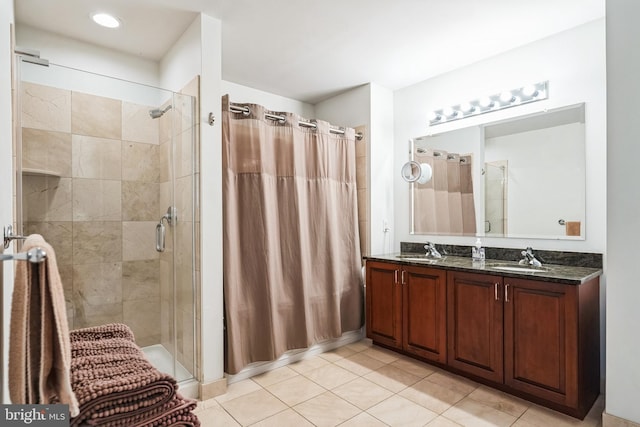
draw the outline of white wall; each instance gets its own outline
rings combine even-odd
[[[39,50],[41,58],[49,60],[51,66],[47,67],[26,63],[19,64],[19,80],[116,99],[149,106],[161,105],[171,94],[167,91],[158,90],[158,64],[143,59],[26,26],[16,26],[16,46]]]
[[[394,185],[394,177],[399,175],[400,169],[394,168],[394,127],[395,123],[394,108],[394,93],[390,90],[379,85],[371,83],[371,116],[369,156],[370,161],[369,170],[370,174],[369,189],[370,193],[371,249],[372,254],[388,252],[392,250],[394,239],[394,234],[398,229],[394,227],[397,198],[395,200]],[[389,231],[383,231],[383,224],[388,224]]]
[[[13,207],[12,140],[11,68],[12,55],[11,36],[11,26],[14,20],[13,0],[0,0],[0,228],[13,223]],[[13,262],[4,262],[2,268],[4,277],[0,279],[0,285],[2,285],[2,353],[0,357],[0,367],[3,379],[9,378],[7,374],[11,293],[13,280]],[[2,386],[2,403],[9,403],[8,388],[8,382],[4,380]],[[12,247],[7,252],[12,252]]]
[[[181,36],[160,61],[159,68],[159,75],[160,87],[178,92],[197,75],[200,75],[202,71],[202,47],[201,38],[202,26],[201,17],[197,16],[192,23]]]
[[[475,237],[409,235],[409,186],[401,179],[399,172],[402,165],[408,158],[406,142],[409,138],[500,120],[543,110],[585,102],[586,188],[586,232],[584,241],[483,237],[484,246],[543,249],[604,253],[605,273],[600,279],[601,325],[601,377],[605,372],[605,328],[607,273],[607,225],[605,200],[607,196],[606,90],[605,25],[603,18],[553,36],[510,51],[395,92],[395,155],[393,169],[395,204],[395,250],[399,250],[400,241],[409,241],[473,245]],[[534,103],[439,125],[428,128],[428,115],[432,110],[544,80],[549,80],[549,99]],[[636,111],[636,107],[630,105],[626,112]],[[632,193],[636,188],[628,187]],[[629,192],[622,193],[629,197]]]
[[[206,15],[200,15],[200,38],[202,63],[200,95],[201,161],[201,201],[201,287],[202,375],[201,382],[206,383],[224,378],[223,279],[223,240],[222,150],[221,111],[221,61],[222,53],[221,38],[221,21]],[[217,118],[215,126],[209,126],[207,118],[210,112]]]
[[[261,105],[267,109],[272,111],[289,112],[297,114],[308,119],[316,118],[316,114],[315,107],[311,104],[288,98],[245,86],[240,85],[232,82],[223,80],[221,83],[221,95],[228,94],[231,102],[236,103],[251,103]]]
[[[606,236],[606,209],[603,203],[606,196],[606,183],[604,179],[606,170],[605,41],[604,18],[443,75],[422,82],[395,92],[395,151],[394,172],[396,213],[396,250],[400,241],[430,241],[458,244],[472,244],[476,238],[468,237],[417,236],[409,235],[409,187],[399,176],[400,167],[408,158],[406,142],[409,138],[471,126],[540,111],[545,108],[553,108],[586,102],[586,161],[588,173],[586,181],[586,241],[574,241],[485,238],[484,243],[489,246],[513,247],[517,248],[531,246],[535,249],[604,252]],[[550,95],[547,100],[439,125],[429,128],[427,116],[430,111],[466,100],[549,79]]]
[[[19,24],[16,28],[16,46],[23,48],[29,48],[39,51],[42,58],[48,59],[52,63],[104,75],[158,87],[160,82],[158,64],[152,61],[106,48],[83,42],[38,29]]]
[[[355,127],[365,125],[369,132],[370,118],[371,86],[367,84],[355,88],[320,102],[315,105],[315,118],[326,121],[335,126]]]
[[[585,177],[584,138],[584,126],[580,122],[485,139],[485,162],[495,161],[508,159],[507,207],[508,227],[508,234],[512,236],[526,236],[531,235],[552,237],[565,234],[565,227],[557,222],[560,218],[566,221],[579,221],[584,225],[585,205],[584,182]]]
[[[638,242],[640,238],[640,169],[637,164],[640,157],[640,124],[636,97],[640,95],[640,52],[637,47],[640,34],[637,18],[640,14],[640,2],[626,0],[608,0],[606,4],[607,70],[607,205],[607,307],[607,358],[606,413],[640,423],[640,342],[638,338],[640,290],[638,283]]]

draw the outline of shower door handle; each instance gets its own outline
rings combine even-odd
[[[168,225],[174,225],[177,221],[177,209],[173,206],[169,206],[166,213],[162,216],[159,222],[156,226],[156,251],[161,252],[165,252],[165,239],[166,231],[164,223],[165,219]]]
[[[165,227],[161,220],[156,226],[156,251],[160,252],[164,252],[165,250]]]

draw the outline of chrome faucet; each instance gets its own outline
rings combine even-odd
[[[525,265],[527,264],[536,267],[540,267],[542,266],[541,262],[537,259],[536,258],[534,253],[533,252],[531,247],[527,247],[526,250],[522,251],[521,253],[524,258],[518,262],[521,265]]]
[[[437,258],[441,258],[442,256],[438,251],[435,246],[432,242],[427,242],[427,244],[423,246],[427,251],[426,256],[428,257]]]

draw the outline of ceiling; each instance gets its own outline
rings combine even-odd
[[[15,0],[16,22],[157,61],[161,58],[201,11],[222,21],[222,79],[313,104],[351,88],[370,82],[396,90],[545,37],[603,17],[606,0],[323,0],[135,0]],[[122,20],[123,25],[117,30],[99,28],[89,20],[89,14],[96,11],[110,12]]]

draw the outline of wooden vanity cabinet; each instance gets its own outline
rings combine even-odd
[[[583,418],[596,400],[600,392],[599,278],[595,278],[580,285],[568,285],[515,278],[505,278],[505,353],[510,356],[505,358],[505,384],[511,388],[561,405],[572,415]]]
[[[600,391],[599,281],[597,277],[581,284],[565,284],[525,278],[514,278],[493,274],[465,272],[379,261],[366,261],[366,335],[376,343],[436,362],[453,371],[576,417],[584,418]]]
[[[503,304],[501,295],[502,277],[492,275],[458,272],[449,272],[447,289],[448,345],[448,365],[458,370],[495,382],[502,383],[504,378],[503,361]]]
[[[366,324],[367,336],[377,343],[402,350],[425,359],[446,364],[446,270],[382,262],[367,262],[366,275]]]
[[[576,417],[583,418],[599,394],[599,287],[597,278],[579,285],[570,285],[534,280],[473,273],[450,272],[448,278],[448,365],[457,370],[506,386],[506,390],[520,392],[525,396]]]
[[[380,344],[400,349],[402,348],[402,287],[400,280],[402,268],[401,264],[367,261],[366,268],[366,331],[367,337]]]

